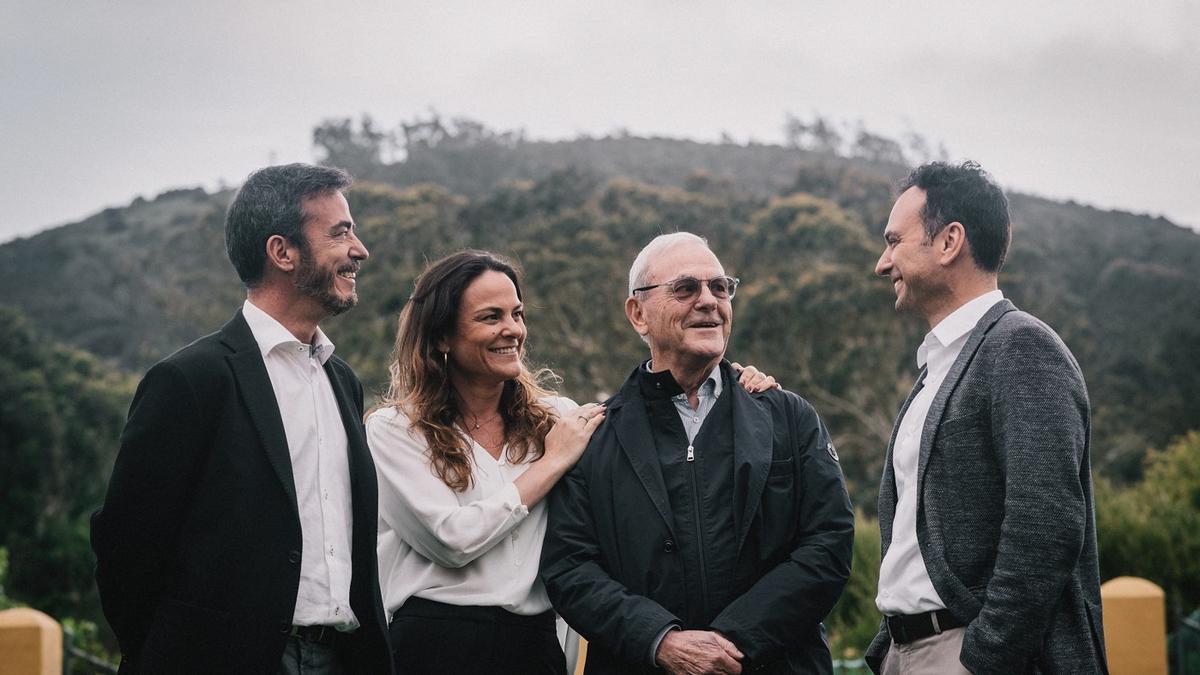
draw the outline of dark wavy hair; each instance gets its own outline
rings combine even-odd
[[[450,382],[444,353],[437,350],[437,344],[452,337],[457,327],[462,297],[470,284],[487,271],[502,272],[513,282],[519,299],[523,299],[519,273],[514,265],[500,255],[484,251],[464,250],[431,263],[416,280],[413,294],[400,313],[394,350],[389,368],[390,385],[378,407],[395,407],[409,418],[412,429],[420,431],[426,439],[432,471],[451,489],[461,492],[470,487],[472,459],[469,438],[454,426],[461,414],[459,399]],[[521,375],[505,383],[500,403],[500,413],[505,423],[508,460],[513,463],[539,458],[544,451],[543,441],[557,419],[557,413],[538,399],[555,394],[542,383],[557,378],[546,368],[532,373],[521,354]]]
[[[927,236],[930,240],[951,222],[960,222],[964,227],[973,259],[977,267],[987,272],[998,273],[1003,266],[1011,239],[1011,232],[1008,201],[1002,190],[976,162],[968,161],[958,166],[936,161],[917,167],[900,185],[901,193],[914,186],[924,191],[926,200],[922,213],[923,224]]]
[[[307,198],[347,190],[353,182],[347,171],[338,168],[298,163],[263,168],[252,173],[234,196],[227,212],[225,224],[225,240],[228,256],[244,285],[252,289],[261,282],[266,258],[266,242],[272,235],[280,235],[299,246],[302,252],[307,252],[308,243],[303,234],[303,226],[307,217],[303,208],[303,201]]]

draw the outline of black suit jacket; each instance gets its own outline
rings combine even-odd
[[[254,336],[240,311],[220,331],[200,339],[150,368],[134,397],[103,507],[93,515],[91,540],[97,559],[97,582],[105,614],[123,649],[121,673],[264,673],[277,671],[293,614],[299,582],[302,538],[288,444],[272,386]],[[343,651],[353,672],[388,673],[391,667],[376,565],[377,487],[375,473],[362,429],[363,389],[349,366],[335,356],[325,364],[347,434],[353,518],[351,606],[362,627],[347,637]]]
[[[794,394],[777,389],[752,395],[735,385],[725,387],[723,396],[731,396],[734,447],[732,504],[737,542],[735,578],[714,581],[733,586],[739,595],[717,613],[710,626],[682,626],[715,629],[728,637],[746,654],[747,665],[769,672],[823,673],[833,669],[820,622],[839,596],[850,571],[854,517],[828,434],[810,405]],[[689,594],[698,592],[696,581],[687,579],[672,528],[673,516],[636,372],[607,404],[606,419],[594,434],[579,464],[560,481],[549,496],[549,520],[542,558],[542,576],[554,608],[589,641],[587,674],[655,672],[650,662],[653,641],[666,626],[676,623]],[[737,382],[726,361],[720,367],[727,383]]]

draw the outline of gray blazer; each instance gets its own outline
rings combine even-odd
[[[1056,333],[1045,324],[1004,300],[992,307],[977,324],[933,400],[922,432],[918,468],[917,538],[932,584],[951,612],[967,625],[960,660],[972,673],[1106,673],[1103,639],[1097,548],[1089,456],[1090,415],[1086,388],[1078,363]],[[881,482],[878,507],[883,554],[890,545],[897,498],[892,461],[894,429]],[[892,641],[883,622],[866,658],[876,672]],[[924,370],[901,410],[895,428],[924,382]]]

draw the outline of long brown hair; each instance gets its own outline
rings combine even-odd
[[[459,399],[450,382],[446,355],[437,349],[438,342],[451,338],[456,331],[462,297],[468,286],[486,271],[502,272],[513,282],[519,300],[523,300],[519,275],[514,265],[500,255],[484,251],[464,250],[431,263],[416,280],[414,292],[399,315],[398,330],[389,370],[390,385],[379,407],[393,407],[405,413],[413,429],[421,432],[427,440],[431,469],[449,488],[461,492],[471,486],[472,456],[469,439],[454,426],[460,415]],[[530,371],[522,353],[520,376],[505,383],[500,402],[500,413],[505,423],[508,460],[513,463],[540,458],[544,451],[543,440],[557,419],[557,414],[538,399],[555,394],[542,383],[555,376],[548,370]]]

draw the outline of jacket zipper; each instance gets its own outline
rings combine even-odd
[[[694,445],[688,444],[686,460],[690,469],[689,473],[693,499],[693,513],[698,545],[699,569],[701,592],[701,606],[702,614],[707,616],[709,595],[707,581],[706,563],[704,554],[705,545],[700,513],[700,497],[697,483]]]

